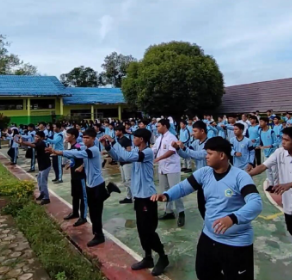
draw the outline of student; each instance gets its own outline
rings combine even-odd
[[[7,153],[10,157],[11,163],[9,164],[13,165],[16,165],[17,163],[18,153],[19,143],[18,145],[19,136],[18,138],[19,132],[17,128],[13,128],[12,130],[7,132],[6,139],[9,140],[10,140],[9,146],[10,148]]]
[[[209,139],[213,137],[217,136],[218,132],[216,128],[217,125],[216,124],[214,121],[210,121],[207,125],[207,133],[208,139]]]
[[[258,175],[267,170],[273,166],[277,166],[279,171],[279,185],[273,187],[275,188],[268,188],[267,191],[275,193],[282,196],[283,207],[285,216],[285,220],[288,232],[292,235],[292,175],[291,171],[292,153],[292,127],[283,129],[282,143],[282,147],[278,149],[262,164],[251,170],[249,173],[252,176]]]
[[[234,125],[236,122],[236,116],[234,115],[230,115],[228,118],[228,124],[224,125],[223,124],[220,126],[227,130],[226,132],[227,136],[227,140],[229,140],[235,136],[234,133]]]
[[[29,147],[28,145],[28,152],[30,149],[30,156],[31,160],[30,169],[29,168],[28,172],[35,172],[35,156],[36,158],[35,149],[33,147]],[[27,134],[28,138],[28,142],[33,143],[35,140],[35,134],[36,136],[35,128],[34,124],[29,124],[28,127],[28,132]]]
[[[276,136],[273,130],[269,128],[269,119],[266,117],[261,117],[260,120],[260,127],[259,131],[260,137],[259,136],[260,141],[260,145],[255,149],[259,149],[264,150],[264,156],[266,161],[275,151],[278,146]],[[277,166],[272,166],[271,168],[267,169],[267,177],[269,184],[270,189],[278,184],[278,173]]]
[[[38,127],[39,131],[43,131],[45,135],[45,140],[48,136],[48,130],[46,128],[46,123],[44,122],[40,122]]]
[[[176,123],[170,115],[167,119],[169,120],[170,126],[169,130],[170,132],[171,133],[176,136],[177,136],[178,132],[177,134],[177,128]],[[162,118],[163,119],[164,119],[163,115]]]
[[[107,134],[108,135],[112,138],[115,138],[115,130],[114,129],[115,125],[113,122],[109,124],[109,128]]]
[[[145,252],[145,256],[142,261],[132,265],[132,270],[139,270],[155,267],[152,271],[152,275],[157,276],[163,273],[163,272],[169,263],[167,255],[165,255],[164,248],[156,231],[158,223],[158,213],[157,202],[150,201],[150,197],[156,193],[156,187],[155,189],[153,167],[154,155],[152,149],[148,147],[151,136],[151,132],[146,129],[139,129],[134,132],[134,145],[136,146],[131,152],[127,151],[118,143],[114,143],[114,140],[107,136],[107,140],[111,142],[112,146],[108,144],[103,140],[110,155],[118,161],[122,162],[133,162],[132,169],[131,191],[135,201],[135,206],[137,227],[141,244],[143,249]],[[159,254],[159,259],[155,266],[152,257],[152,249]]]
[[[78,131],[78,138],[76,139],[77,143],[82,143],[83,142],[82,139],[83,136],[81,124],[75,124],[75,127]]]
[[[50,155],[45,152],[45,150],[47,146],[44,140],[45,139],[45,135],[43,131],[38,131],[35,135],[33,144],[32,142],[25,142],[21,138],[18,143],[22,145],[30,147],[34,149],[35,149],[39,172],[37,178],[38,185],[40,193],[39,197],[35,200],[40,201],[40,205],[50,204],[50,201],[48,187],[48,177],[50,172],[51,166],[51,164]]]
[[[105,182],[102,176],[100,154],[99,149],[95,146],[94,141],[96,137],[96,131],[93,129],[87,129],[83,134],[83,142],[85,146],[85,150],[77,150],[57,151],[51,148],[52,147],[46,149],[47,152],[55,155],[64,156],[68,158],[72,158],[83,159],[87,185],[86,186],[87,199],[88,203],[90,217],[92,224],[92,229],[94,237],[91,241],[87,243],[87,247],[93,247],[105,242],[104,235],[102,229],[102,216],[104,201],[109,197],[112,192],[116,192],[120,193],[120,190],[113,183],[109,183],[106,189]]]
[[[244,125],[243,135],[246,137],[250,136],[248,134],[248,129],[251,124],[248,119],[246,114],[242,114],[241,119],[242,120],[240,120],[236,123],[240,123]]]
[[[179,139],[184,145],[188,147],[190,143],[191,134],[190,134],[189,130],[188,130],[186,125],[187,125],[186,121],[182,120],[180,122],[180,130]],[[188,173],[192,172],[191,165],[191,159],[189,158],[183,160],[183,166],[181,170],[182,171],[186,172],[184,173]]]
[[[83,159],[77,158],[71,158],[69,163],[66,168],[71,170],[71,184],[72,206],[72,213],[65,217],[64,220],[69,220],[79,218],[73,225],[75,227],[85,224],[87,221],[86,216],[87,218],[87,205],[86,182],[86,175],[83,166]],[[70,144],[71,147],[70,150],[80,150],[80,144],[76,143],[79,136],[79,132],[76,128],[71,128],[67,130],[66,137],[66,142]],[[80,215],[78,214],[80,210]]]
[[[55,123],[57,124],[53,124],[54,134],[53,139],[48,138],[47,140],[46,140],[48,144],[53,144],[54,150],[59,151],[64,151],[63,134],[61,130],[61,124],[59,123]],[[62,156],[58,156],[53,156],[52,159],[53,167],[55,174],[55,179],[54,179],[51,181],[57,184],[62,183],[63,183],[62,176],[63,171],[62,168]]]
[[[224,125],[222,126],[226,125],[226,123],[223,118],[223,116],[219,116],[218,119],[218,123],[216,127],[218,131],[218,136],[222,137],[224,140],[226,137],[226,130],[221,126]]]
[[[172,147],[171,143],[178,140],[173,134],[169,132],[170,124],[167,119],[163,119],[158,122],[157,127],[159,133],[161,134],[156,141],[154,146],[152,148],[155,158],[154,163],[158,163],[158,169],[159,185],[162,190],[167,190],[173,186],[180,182],[181,178],[180,163],[180,158],[176,151],[176,148]],[[175,201],[175,206],[179,216],[177,222],[178,227],[184,226],[185,222],[185,217],[184,206],[183,201],[180,199]],[[173,202],[166,203],[165,214],[158,219],[162,220],[166,220],[175,219],[175,215],[173,209]]]
[[[259,134],[260,128],[258,124],[258,119],[256,115],[251,115],[250,118],[250,122],[251,124],[248,129],[248,133],[249,137],[248,138],[252,141],[253,145],[254,149],[255,148],[259,145]],[[261,164],[261,150],[259,149],[255,149],[255,158],[254,167],[256,164],[259,165]]]
[[[274,126],[273,120],[275,116],[272,112],[272,110],[267,110],[266,114],[267,112],[267,117],[269,121],[268,124],[269,128],[273,129],[273,124]]]
[[[281,123],[280,125],[280,118],[279,116],[275,116],[273,120],[274,125],[273,128],[274,133],[275,131],[276,139],[278,146],[280,146],[282,141],[282,133],[283,127]]]
[[[202,189],[205,199],[205,210],[202,214],[204,218],[204,227],[197,246],[196,271],[198,279],[203,280],[254,280],[253,231],[251,223],[262,211],[262,201],[255,185],[251,177],[244,171],[230,165],[229,160],[231,149],[230,143],[226,140],[220,137],[214,137],[206,142],[205,147],[207,151],[207,162],[208,166],[200,169],[195,172],[188,178],[172,188],[163,194],[156,194],[151,197],[151,201],[171,201],[189,194],[197,190]]]
[[[248,171],[252,169],[254,162],[255,153],[254,148],[252,141],[248,138],[244,136],[244,132],[245,126],[241,123],[235,123],[234,126],[234,131],[235,137],[231,138],[230,142],[232,146],[232,149],[231,154],[233,157],[233,165],[238,168],[244,170]]]
[[[121,204],[125,204],[132,203],[131,182],[132,163],[130,162],[120,162],[119,165],[120,170],[121,174],[122,183],[123,183],[126,189],[127,194],[125,198],[122,200],[118,202]],[[127,151],[131,151],[132,143],[130,139],[125,136],[125,127],[121,125],[120,125],[115,128],[115,134],[117,138],[118,143]]]
[[[105,131],[101,126],[101,124],[97,123],[98,124],[94,124],[94,126],[93,126],[97,134],[96,138],[99,139],[103,136],[104,136]]]

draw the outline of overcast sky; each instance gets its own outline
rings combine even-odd
[[[104,57],[114,51],[124,54],[130,54],[139,59],[143,57],[144,51],[149,45],[174,40],[188,41],[200,45],[206,53],[214,57],[223,73],[226,85],[230,85],[282,78],[292,77],[292,15],[292,0],[192,0],[52,0],[1,0],[0,13],[0,34],[7,35],[8,39],[12,44],[10,50],[25,61],[37,66],[40,73],[59,77],[60,73],[65,73],[80,65],[89,66],[100,72]]]

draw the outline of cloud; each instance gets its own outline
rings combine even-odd
[[[108,54],[113,51],[130,54],[137,58],[142,58],[145,50],[149,45],[174,40],[188,41],[199,45],[209,54],[215,58],[224,76],[226,85],[259,81],[288,77],[292,77],[292,55],[290,51],[292,40],[290,33],[292,22],[290,12],[292,8],[292,1],[288,0],[277,1],[267,0],[250,1],[242,0],[233,1],[227,0],[179,0],[113,0],[109,1],[93,0],[82,1],[76,0],[49,0],[45,1],[25,0],[1,0],[1,15],[0,20],[1,32],[7,35],[12,43],[11,51],[18,54],[24,60],[37,66],[41,73],[59,76],[62,73],[70,71],[73,67],[81,65],[89,66],[99,71],[104,58]]]

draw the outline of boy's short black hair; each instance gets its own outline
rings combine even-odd
[[[275,114],[274,119],[277,118],[279,120],[281,120],[281,117],[277,115],[276,116]]]
[[[114,130],[117,131],[122,131],[120,132],[125,133],[125,127],[123,125],[119,125],[115,127]]]
[[[258,118],[254,115],[252,115],[248,118],[258,121]]]
[[[229,113],[228,118],[230,117],[233,118],[237,118],[237,115],[235,114],[230,114]]]
[[[151,133],[148,129],[144,128],[145,129],[137,129],[137,130],[133,132],[133,135],[136,137],[143,138],[143,139],[145,143],[149,143],[151,138]]]
[[[260,120],[265,122],[268,123],[269,123],[269,118],[267,117],[261,117]]]
[[[232,151],[231,145],[229,141],[219,136],[217,136],[209,139],[206,143],[204,147],[205,150],[209,150],[208,149],[213,151],[222,152],[226,154],[229,159],[231,156],[231,149]]]
[[[61,129],[61,123],[58,122],[53,125],[57,126],[55,127]]]
[[[39,126],[40,125],[46,126],[46,123],[44,122],[39,122]]]
[[[187,125],[187,122],[185,120],[181,119],[180,122],[180,123],[184,123],[182,124]]]
[[[204,131],[207,135],[207,127],[206,123],[202,122],[204,121],[199,120],[197,121],[193,124],[193,128],[198,128],[196,129],[204,130]]]
[[[97,123],[92,126],[96,127],[101,128],[101,124],[99,123]]]
[[[83,136],[88,136],[94,138],[98,135],[97,134],[96,132],[93,128],[89,128],[85,130],[83,134]]]
[[[28,124],[28,127],[30,127],[34,129],[35,127],[35,125],[33,124]]]
[[[45,137],[45,133],[42,131],[37,131],[36,133],[37,137],[38,135],[39,137],[44,139]]]
[[[287,127],[283,129],[282,132],[283,134],[288,135],[292,140],[292,127]]]
[[[79,131],[75,128],[71,128],[67,130],[66,133],[71,135],[75,136],[75,139],[77,139],[79,135]]]
[[[170,127],[170,123],[168,119],[162,119],[157,122],[159,123],[163,126],[166,126],[168,130]]]
[[[138,122],[141,123],[142,123],[147,126],[149,124],[149,120],[145,119],[142,120]]]
[[[242,123],[236,123],[233,125],[239,128],[239,129],[243,131],[245,127],[244,126]]]

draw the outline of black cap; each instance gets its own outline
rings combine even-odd
[[[134,134],[133,135],[140,138],[144,138],[143,139],[146,143],[150,141],[151,136],[151,132],[147,129],[138,129],[132,133]]]

